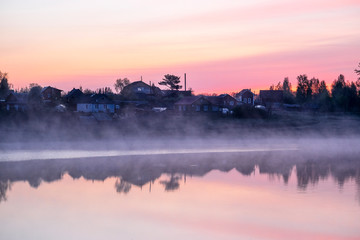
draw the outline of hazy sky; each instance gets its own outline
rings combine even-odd
[[[67,91],[80,85],[94,89],[99,87],[112,86],[117,78],[127,77],[132,81],[139,80],[142,75],[145,82],[159,82],[164,74],[170,73],[183,76],[187,72],[188,85],[197,93],[208,92],[227,92],[238,91],[244,88],[266,88],[288,76],[293,85],[296,85],[296,75],[306,74],[310,77],[317,77],[330,83],[340,74],[344,74],[347,80],[354,81],[356,77],[354,70],[360,61],[360,0],[253,0],[249,1],[229,0],[154,0],[150,1],[140,0],[65,0],[59,1],[37,0],[0,0],[0,71],[9,73],[9,82],[16,88],[23,87],[33,82],[43,85],[51,85]]]

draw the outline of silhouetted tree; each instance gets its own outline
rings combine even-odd
[[[357,88],[355,83],[354,82],[348,83],[347,84],[343,75],[339,75],[338,79],[333,82],[332,86],[332,90],[331,90],[333,102],[337,110],[349,111],[353,111],[357,110],[358,106],[357,102],[358,102]]]
[[[37,110],[41,109],[43,101],[42,99],[41,90],[42,90],[41,86],[40,86],[36,84],[30,84],[31,88],[28,95],[28,103],[29,107],[33,109],[33,110]]]
[[[168,75],[164,75],[164,77],[162,81],[157,84],[166,86],[172,90],[178,90],[182,88],[183,87],[179,85],[180,81],[180,77],[178,76],[167,74]]]
[[[297,77],[298,83],[296,94],[296,99],[298,102],[299,103],[304,103],[310,101],[311,101],[312,95],[312,90],[311,81],[308,80],[307,75],[303,74],[305,75],[300,75]]]
[[[320,82],[319,79],[318,79],[314,77],[310,80],[311,93],[313,97],[316,97],[319,93]]]
[[[126,78],[120,79],[122,78],[120,78],[116,80],[115,85],[114,83],[115,90],[117,93],[121,93],[121,92],[125,86],[129,85],[130,84],[130,80]]]
[[[359,75],[358,81],[359,80],[360,82],[360,64],[360,62],[358,66],[359,68],[359,69],[356,69],[354,70],[357,75]]]
[[[330,110],[331,106],[331,100],[329,92],[326,85],[325,81],[321,81],[319,85],[318,93],[317,98],[317,103],[318,103],[321,110],[326,111]]]
[[[99,88],[95,91],[99,94],[111,94],[109,95],[113,94],[113,93],[110,87],[106,87],[104,88]]]
[[[345,110],[346,104],[346,84],[344,76],[341,74],[340,74],[337,80],[334,80],[332,86],[331,93],[333,102],[335,106],[338,110],[342,109]]]
[[[358,89],[358,95],[360,95],[360,66],[360,62],[358,66],[359,68],[359,69],[356,69],[354,70],[357,75],[359,75],[359,76],[356,82],[356,85]]]
[[[2,73],[0,70],[0,97],[2,98],[6,97],[10,90],[10,86],[8,82],[7,75],[7,73]]]
[[[90,89],[86,88],[83,92],[85,94],[94,94],[95,92]]]
[[[285,77],[282,84],[282,89],[280,89],[278,90],[283,90],[284,102],[285,103],[289,104],[293,104],[295,101],[294,96],[291,89],[292,89],[291,83],[290,82],[288,78],[289,77]]]

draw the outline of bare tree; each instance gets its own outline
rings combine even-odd
[[[122,78],[124,79],[118,78],[120,79],[117,79],[114,85],[115,89],[115,90],[117,93],[121,93],[121,92],[124,88],[125,87],[130,84],[130,80],[127,78]]]

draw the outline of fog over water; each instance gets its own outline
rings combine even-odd
[[[58,129],[53,131],[40,130],[30,138],[28,134],[22,139],[17,131],[8,139],[2,138],[0,142],[0,239],[61,239],[76,238],[97,239],[101,238],[112,239],[328,239],[360,239],[360,233],[360,143],[359,124],[330,124],[326,127],[301,125],[294,127],[269,127],[264,127],[260,121],[253,125],[248,123],[237,125],[232,123],[213,129],[211,123],[203,123],[208,125],[202,128],[197,124],[185,129],[172,132],[168,129],[161,133],[141,127],[125,133],[107,126],[95,126],[77,137],[79,130],[64,129],[65,134]]]

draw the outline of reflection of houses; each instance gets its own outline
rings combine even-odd
[[[25,111],[27,107],[27,100],[28,94],[26,93],[10,93],[6,98],[5,100],[6,108],[7,111]]]
[[[235,96],[238,101],[242,103],[254,105],[254,93],[251,92],[251,89],[245,89],[241,90],[239,93],[235,94],[237,95]]]
[[[280,106],[283,102],[283,91],[281,90],[260,90],[260,102],[268,108],[275,107],[280,107]]]
[[[206,99],[202,96],[192,96],[190,97],[185,97],[175,103],[175,110],[181,112],[189,112],[187,113],[194,112],[207,112],[211,111],[211,107],[212,105],[210,101]]]
[[[5,197],[8,190],[4,184],[19,181],[28,181],[31,186],[37,188],[43,181],[50,182],[58,180],[67,172],[74,179],[82,177],[87,180],[94,180],[103,181],[110,177],[116,177],[120,180],[115,183],[116,191],[127,193],[133,185],[141,187],[160,178],[164,174],[169,174],[170,179],[159,181],[168,190],[175,190],[179,188],[179,181],[184,176],[203,176],[213,170],[218,170],[227,172],[234,168],[245,176],[253,173],[256,165],[258,165],[260,174],[275,175],[282,175],[285,183],[287,182],[292,169],[296,165],[296,171],[298,186],[303,189],[310,183],[315,183],[332,175],[341,184],[348,178],[360,179],[360,163],[354,155],[342,156],[343,161],[338,161],[337,157],[319,155],[314,162],[311,155],[301,154],[289,157],[289,152],[273,154],[255,153],[221,154],[187,154],[185,158],[184,154],[165,155],[161,156],[157,155],[88,158],[80,159],[62,159],[47,161],[39,160],[12,162],[0,162],[0,187],[5,186],[1,194]]]
[[[41,92],[44,102],[55,102],[60,100],[61,98],[61,94],[62,90],[52,87],[48,86],[42,89]]]
[[[115,111],[115,105],[112,99],[110,99],[107,95],[103,94],[94,94],[92,95],[84,95],[80,98],[78,102],[77,101],[76,110],[79,112],[92,113],[103,112],[110,113],[114,113]]]

